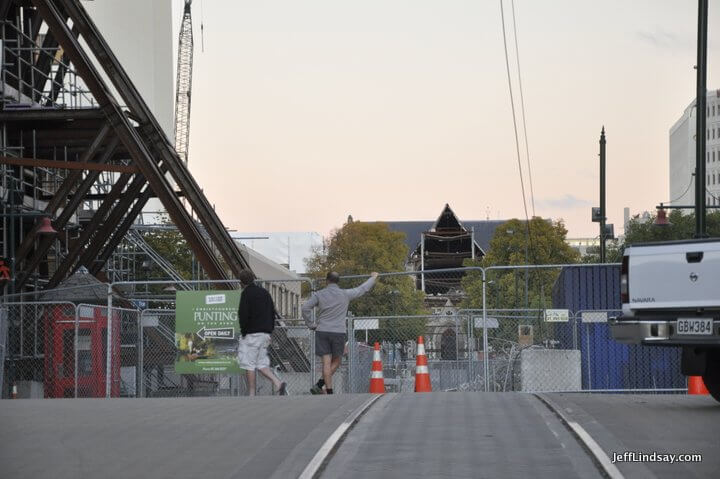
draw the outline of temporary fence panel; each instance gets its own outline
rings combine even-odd
[[[471,378],[472,341],[466,317],[455,315],[416,315],[411,316],[377,317],[350,317],[350,353],[347,391],[357,393],[368,392],[374,342],[380,343],[383,362],[383,374],[387,390],[401,392],[414,390],[414,382],[418,336],[423,336],[432,388],[436,390],[468,390]]]

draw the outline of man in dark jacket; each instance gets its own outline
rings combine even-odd
[[[251,270],[242,270],[239,274],[242,290],[238,314],[241,334],[238,350],[238,362],[240,367],[245,369],[248,383],[248,395],[254,396],[256,387],[256,369],[272,382],[279,395],[287,395],[286,383],[279,380],[271,370],[267,349],[270,344],[276,313],[272,298],[266,290],[253,282],[255,278]]]

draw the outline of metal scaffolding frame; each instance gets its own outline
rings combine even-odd
[[[55,286],[82,266],[102,280],[126,270],[128,254],[146,253],[136,236],[129,244],[125,238],[149,199],[157,196],[193,252],[206,277],[214,280],[228,279],[249,266],[187,168],[123,68],[78,0],[0,0],[0,63],[0,193],[2,197],[2,254],[12,262],[13,279],[5,293]],[[51,218],[57,236],[38,236],[41,215]],[[112,259],[117,250],[126,259]]]

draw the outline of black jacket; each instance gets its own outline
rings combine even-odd
[[[240,301],[238,314],[241,333],[244,338],[247,334],[258,333],[272,333],[276,314],[272,298],[268,291],[252,282],[242,292]]]

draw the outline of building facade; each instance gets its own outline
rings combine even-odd
[[[669,171],[669,196],[673,205],[680,205],[695,206],[695,187],[693,174],[695,170],[696,159],[695,155],[696,119],[695,101],[693,100],[670,130]],[[705,112],[707,128],[705,133],[706,141],[706,205],[720,205],[720,90],[710,90],[707,95],[707,107]]]

